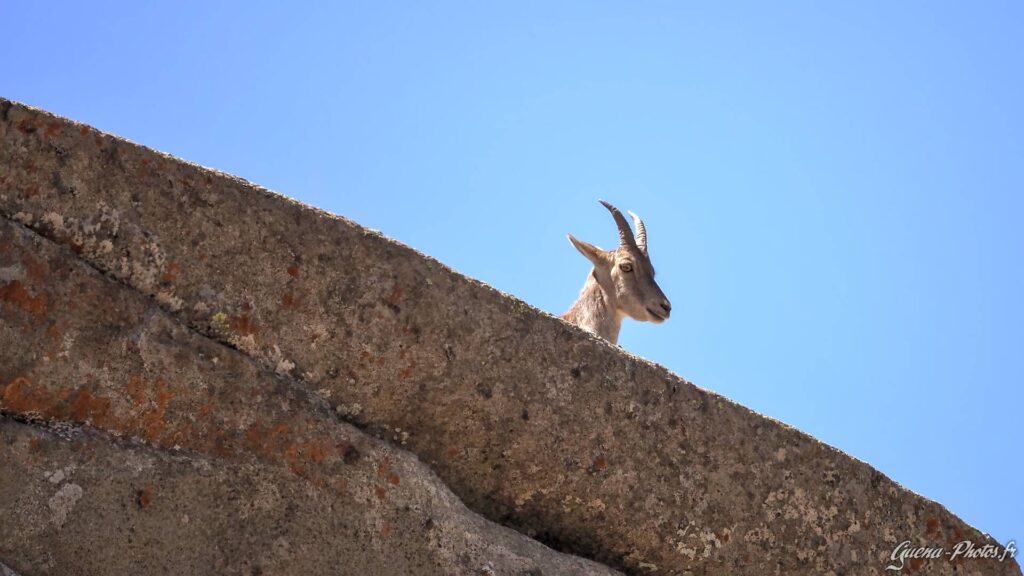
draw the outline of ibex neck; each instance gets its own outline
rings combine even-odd
[[[622,319],[616,312],[614,296],[603,289],[597,280],[592,269],[578,298],[563,318],[615,344],[617,341]]]

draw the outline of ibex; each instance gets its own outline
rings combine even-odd
[[[611,213],[617,226],[619,235],[619,246],[614,250],[604,250],[594,245],[579,240],[569,234],[567,239],[594,265],[578,298],[569,310],[560,317],[615,344],[619,333],[622,319],[628,316],[636,320],[661,323],[670,316],[671,304],[654,280],[655,272],[648,255],[646,230],[643,222],[635,213],[629,212],[636,226],[636,236],[619,210],[606,201],[599,200]]]

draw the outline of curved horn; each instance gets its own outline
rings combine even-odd
[[[618,229],[620,240],[620,245],[627,247],[637,247],[632,231],[628,223],[625,218],[618,209],[606,201],[600,200],[598,201],[610,211],[616,223]]]
[[[636,243],[640,251],[646,256],[647,254],[647,239],[645,226],[641,218],[636,214],[630,211],[626,212],[632,217],[636,231],[635,238]]]

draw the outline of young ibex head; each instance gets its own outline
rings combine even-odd
[[[655,281],[655,271],[648,256],[646,228],[643,222],[636,214],[630,213],[636,227],[635,236],[621,211],[602,199],[601,203],[610,211],[618,228],[619,246],[613,250],[606,250],[568,235],[569,240],[594,266],[592,273],[579,299],[564,317],[568,320],[596,333],[611,341],[616,342],[621,319],[627,316],[639,321],[662,322],[669,317],[671,309],[670,302]]]

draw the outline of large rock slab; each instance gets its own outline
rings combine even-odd
[[[406,479],[419,486],[385,504],[366,492],[373,483],[351,484],[348,491],[328,490],[297,480],[291,471],[254,460],[233,462],[183,452],[173,453],[123,441],[92,430],[63,430],[60,435],[0,417],[0,443],[4,448],[4,466],[0,467],[0,496],[5,522],[0,534],[0,554],[24,575],[235,574],[254,575],[329,574],[333,575],[450,574],[480,575],[611,574],[610,570],[580,559],[561,555],[507,529],[500,528],[467,511],[442,489],[431,487],[411,469]],[[405,468],[404,462],[394,462],[395,470]]]
[[[417,457],[343,423],[321,398],[256,365],[253,360],[174,321],[149,298],[98,273],[63,248],[8,220],[0,220],[0,412],[0,498],[0,559],[24,576],[43,574],[328,574],[377,575],[404,574],[613,574],[614,570],[560,553],[468,510]],[[50,425],[72,435],[66,439],[12,420]]]
[[[378,234],[230,176],[205,169],[23,105],[0,100],[0,214],[65,245],[93,267],[148,296],[190,328],[232,346],[325,399],[345,419],[417,454],[473,509],[547,543],[639,573],[678,574],[881,574],[894,547],[903,540],[946,545],[963,537],[985,544],[991,541],[939,505],[902,488],[867,465],[778,422],[759,415],[475,281]],[[1020,574],[1014,562],[973,561],[958,567],[961,573]],[[45,313],[47,303],[12,291],[18,305]],[[954,573],[950,563],[930,562],[935,573]]]

